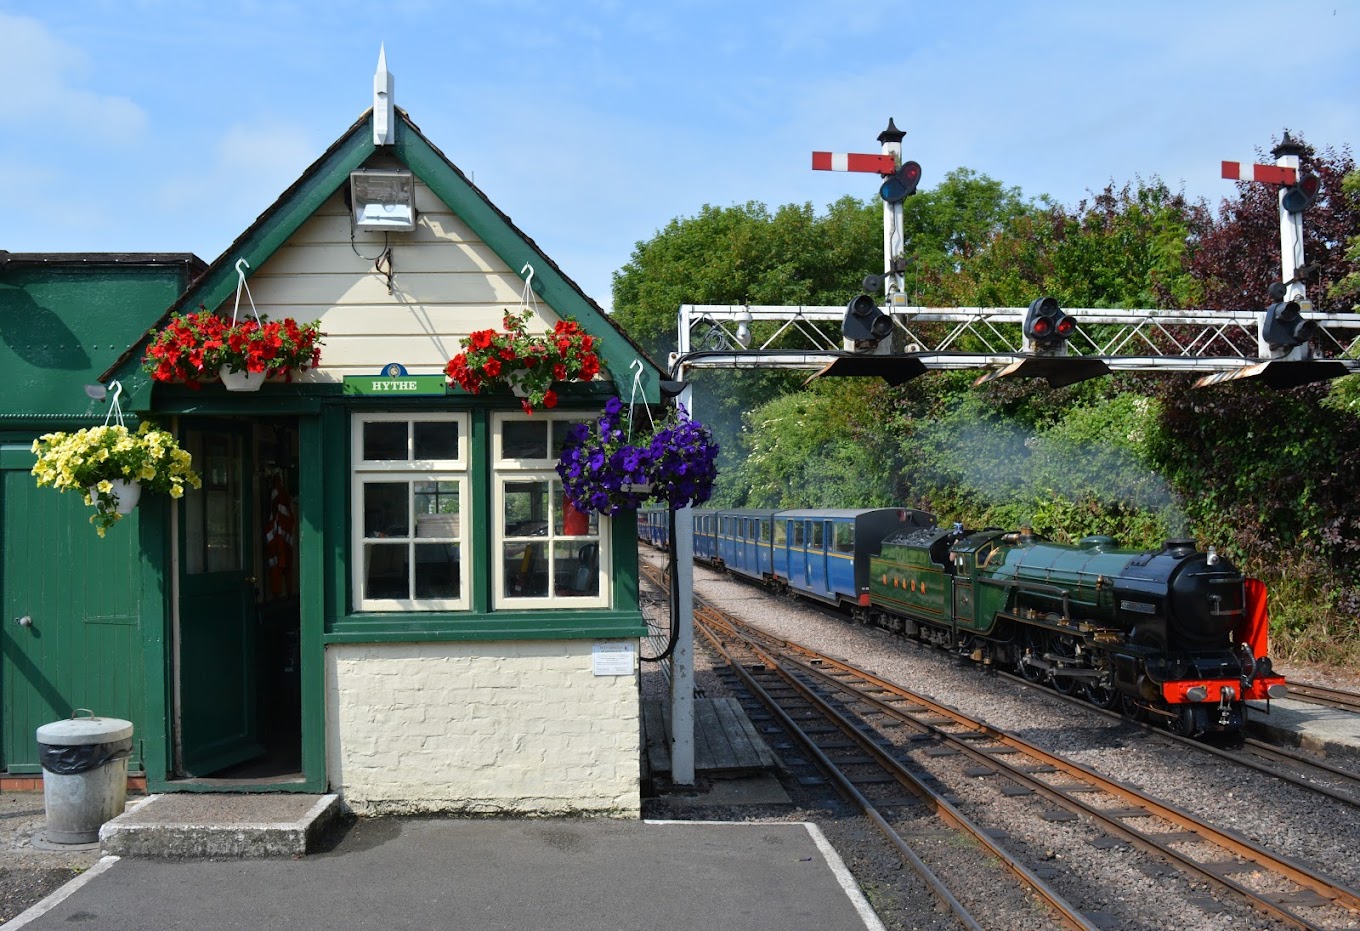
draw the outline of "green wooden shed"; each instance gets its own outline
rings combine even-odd
[[[137,517],[113,543],[98,538],[87,521],[90,512],[76,496],[37,488],[31,475],[33,439],[52,430],[76,429],[104,422],[109,408],[85,392],[206,266],[194,255],[0,253],[0,367],[7,375],[7,388],[0,396],[0,576],[4,601],[0,638],[0,771],[16,775],[40,774],[35,729],[68,716],[78,707],[133,721],[139,737],[145,730],[147,666],[142,634],[148,621],[158,628],[163,609],[157,540],[142,541]],[[143,741],[137,740],[132,766],[141,765]]]

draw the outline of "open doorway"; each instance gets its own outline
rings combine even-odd
[[[187,493],[179,503],[177,523],[178,600],[175,621],[175,778],[214,782],[278,784],[302,780],[297,518],[299,484],[297,423],[294,418],[185,420],[182,443],[193,456],[203,480],[203,488]]]

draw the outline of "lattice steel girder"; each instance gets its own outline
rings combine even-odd
[[[1210,369],[1226,368],[1226,360],[1260,361],[1260,333],[1265,309],[1227,311],[1063,308],[1079,325],[1068,345],[1069,353],[1102,356],[1118,371],[1117,360],[1128,351],[1139,352],[1142,358],[1219,359],[1208,364]],[[839,350],[839,326],[847,310],[840,306],[712,305],[684,305],[679,310],[679,352],[684,355],[695,349],[740,351]],[[883,309],[893,320],[899,344],[925,352],[949,352],[969,337],[989,352],[1009,357],[1023,350],[1021,326],[1027,308],[933,308],[890,304]],[[1326,354],[1347,358],[1360,357],[1360,314],[1328,314],[1307,311],[1301,316],[1318,324],[1314,344]],[[749,350],[741,350],[737,327],[758,321],[780,322],[773,334],[761,334],[761,342]],[[942,335],[920,332],[919,324],[948,324]],[[1170,366],[1138,364],[1139,368],[1177,370]],[[793,339],[805,346],[778,346]]]
[[[1003,367],[1037,357],[1027,353],[901,353],[878,356],[857,355],[843,351],[807,351],[803,352],[739,350],[735,351],[696,351],[683,356],[672,354],[670,361],[671,371],[683,379],[678,367],[689,369],[751,369],[764,368],[821,370],[838,359],[851,358],[882,360],[881,367],[900,365],[919,370],[960,370]],[[1068,358],[1087,360],[1099,358],[1113,372],[1188,372],[1205,374],[1232,371],[1256,365],[1257,360],[1219,357],[1160,356],[1073,356]],[[1360,372],[1360,360],[1337,360],[1351,373]]]

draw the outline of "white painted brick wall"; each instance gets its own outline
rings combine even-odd
[[[640,710],[636,676],[594,676],[591,640],[332,645],[326,648],[327,702],[327,767],[331,790],[340,792],[349,806],[360,813],[453,812],[492,814],[561,814],[581,812],[634,818],[640,814]]]

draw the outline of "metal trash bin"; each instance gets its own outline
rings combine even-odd
[[[97,842],[101,825],[123,812],[126,800],[127,762],[132,750],[133,724],[127,720],[97,717],[87,709],[75,709],[70,719],[42,725],[36,732],[42,769],[47,823],[45,838],[55,844],[80,844]]]

